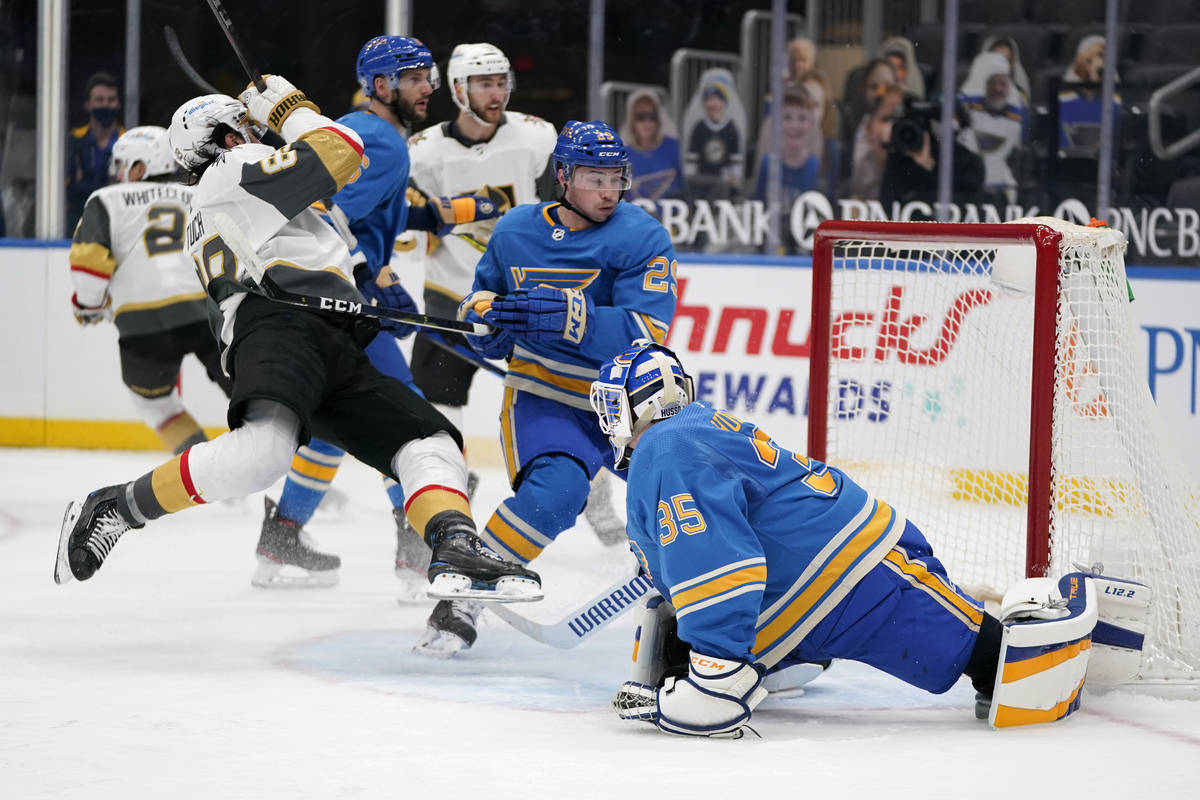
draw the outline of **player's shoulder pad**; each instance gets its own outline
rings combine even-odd
[[[409,137],[408,142],[409,149],[420,148],[430,146],[435,142],[442,137],[443,123],[438,123],[427,127]]]
[[[497,234],[505,234],[514,230],[520,230],[527,231],[541,223],[543,208],[550,203],[542,202],[517,205],[497,219],[490,241],[496,239]]]
[[[551,144],[551,150],[557,142],[558,131],[550,122],[538,116],[521,112],[510,111],[506,113],[509,124],[520,130],[523,136],[532,137],[534,145],[542,145],[548,140]]]
[[[623,229],[621,239],[640,249],[644,245],[657,248],[672,245],[668,231],[660,222],[636,203],[623,201],[619,203],[608,223],[617,222]]]
[[[386,158],[388,153],[403,152],[407,150],[407,144],[401,134],[390,124],[376,116],[363,111],[349,113],[338,119],[338,123],[347,127],[357,133],[363,143],[364,152],[368,154],[373,161],[381,157]]]

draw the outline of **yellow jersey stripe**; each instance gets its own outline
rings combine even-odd
[[[181,464],[182,454],[154,469],[151,476],[151,486],[155,499],[165,512],[169,513],[181,510],[195,505],[184,484],[181,472]]]
[[[728,563],[705,573],[680,582],[672,586],[668,587],[668,591],[673,595],[684,590],[708,581],[719,576],[741,568],[756,565],[765,565],[765,557],[759,556]]]
[[[876,545],[895,518],[894,511],[885,503],[879,502],[875,512],[868,521],[819,572],[796,598],[771,621],[758,630],[752,650],[756,655],[762,653],[788,634],[790,630],[809,614],[832,587],[844,578],[855,562]]]
[[[330,128],[318,128],[300,135],[297,141],[303,141],[311,147],[340,190],[361,166],[362,152],[356,149],[350,140],[340,133]]]
[[[1091,641],[1089,637],[1066,645],[1050,652],[1032,658],[1006,663],[1002,671],[1001,683],[1007,683],[1014,682],[1051,669],[1076,657],[1081,653],[1090,649]]]
[[[498,509],[486,525],[486,531],[500,543],[527,561],[531,561],[539,555],[543,548],[525,538],[525,537],[501,517]]]
[[[737,587],[754,583],[765,584],[767,573],[766,565],[748,567],[731,572],[708,581],[693,588],[676,593],[672,595],[672,602],[678,612],[688,606],[726,592]]]
[[[69,262],[72,268],[80,268],[99,277],[112,275],[117,265],[116,261],[109,249],[103,245],[97,243],[83,242],[76,242],[71,245],[69,252]]]
[[[924,563],[909,560],[905,554],[893,548],[883,559],[890,563],[903,575],[910,578],[927,591],[949,603],[976,626],[982,624],[983,612],[967,601],[945,584],[940,577],[929,572]]]
[[[516,390],[506,387],[504,391],[502,410],[500,416],[500,429],[502,453],[510,483],[514,482],[520,468],[519,456],[516,443],[517,439],[515,430],[513,409],[517,394]]]
[[[658,344],[664,344],[668,331],[668,327],[646,314],[636,313],[635,316],[649,336]]]
[[[537,380],[576,394],[586,396],[590,395],[592,381],[588,379],[577,379],[558,375],[540,365],[515,358],[510,362],[508,374],[522,376]]]
[[[291,468],[292,473],[328,483],[332,481],[338,470],[338,465],[323,465],[314,463],[297,455],[293,457]]]
[[[1033,724],[1053,722],[1067,715],[1072,705],[1076,703],[1083,684],[1082,679],[1079,684],[1069,698],[1048,709],[1030,709],[1001,705],[997,707],[993,723],[996,728],[1012,727]]]

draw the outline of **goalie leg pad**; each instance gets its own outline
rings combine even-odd
[[[1091,647],[1091,636],[1098,617],[1098,601],[1089,576],[1082,573],[1069,573],[1049,591],[1045,580],[1034,579],[1020,584],[1005,594],[1002,636],[995,688],[988,717],[993,729],[1057,721],[1078,710]]]
[[[1092,635],[1092,646],[1087,673],[1087,682],[1102,685],[1117,685],[1135,680],[1140,672],[1145,635],[1148,629],[1152,590],[1144,584],[1101,575],[1092,575],[1089,579],[1098,601],[1098,620]]]

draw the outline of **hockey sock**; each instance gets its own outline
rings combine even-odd
[[[329,443],[314,438],[306,445],[299,447],[292,459],[291,468],[278,502],[279,516],[304,526],[311,519],[317,508],[329,490],[331,482],[345,456],[345,451]]]
[[[399,509],[403,510],[405,503],[405,495],[403,489],[398,482],[385,475],[384,474],[383,481],[385,490],[392,505],[393,509]]]
[[[525,563],[531,561],[563,531],[571,527],[585,504],[590,488],[590,481],[585,471],[575,459],[564,455],[547,455],[536,458],[525,467],[515,495],[501,503],[480,534],[486,543],[502,556]]]
[[[979,632],[964,672],[971,680],[975,690],[988,698],[992,697],[995,681],[1003,628],[1000,622],[993,616],[985,612],[981,623]]]

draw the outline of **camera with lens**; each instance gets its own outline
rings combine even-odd
[[[916,153],[921,150],[925,135],[932,130],[934,123],[941,115],[941,109],[938,104],[921,101],[910,96],[905,98],[902,113],[894,120],[887,150],[896,153]]]

